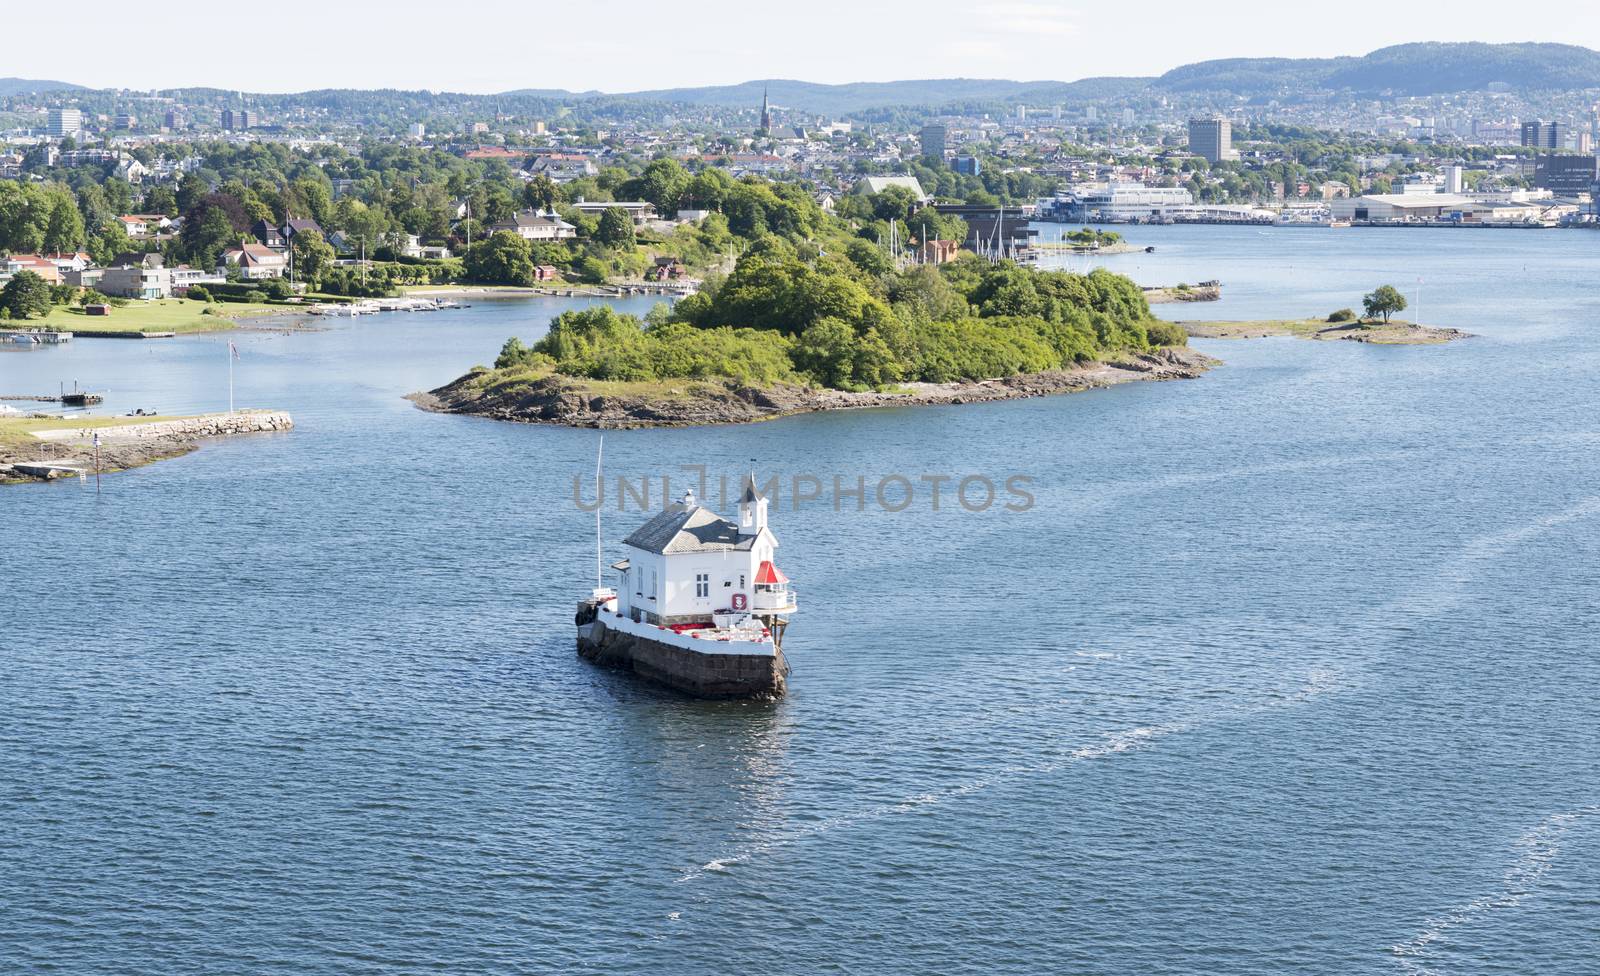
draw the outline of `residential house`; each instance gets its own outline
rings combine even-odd
[[[229,249],[223,253],[218,271],[225,274],[227,267],[237,266],[241,277],[247,280],[259,280],[284,277],[287,272],[288,260],[285,253],[262,244],[246,244]]]
[[[57,253],[46,255],[46,259],[52,262],[64,279],[71,272],[84,270],[92,264],[92,258],[86,253],[80,252],[72,253]]]
[[[647,201],[598,201],[590,202],[581,199],[572,205],[575,210],[587,216],[599,216],[609,209],[622,209],[629,215],[635,225],[640,225],[657,218],[657,214],[653,204]]]
[[[132,239],[144,239],[154,235],[166,232],[171,228],[173,221],[165,215],[126,215],[118,218],[128,236]]]
[[[562,276],[556,267],[548,265],[539,265],[534,268],[533,280],[539,282],[559,282],[563,280]]]
[[[527,164],[526,171],[533,175],[543,175],[558,183],[566,183],[582,178],[598,175],[599,169],[589,156],[573,154],[544,154],[536,157]]]
[[[221,284],[226,282],[226,276],[217,272],[183,265],[171,270],[171,289],[173,296],[184,297],[192,286],[199,285]]]
[[[319,225],[314,219],[306,218],[291,218],[285,222],[280,231],[286,245],[291,245],[295,236],[304,232],[311,231],[321,236],[326,237]]]
[[[161,255],[152,253],[140,256],[140,261],[120,262],[113,266],[106,268],[98,283],[97,290],[104,294],[149,300],[169,298],[172,294],[172,274],[164,265]]]
[[[287,246],[287,242],[281,230],[265,219],[260,219],[252,226],[251,233],[261,245],[276,250],[284,250]]]
[[[39,276],[52,285],[62,283],[62,278],[56,264],[48,258],[32,254],[15,254],[0,260],[0,272],[4,272],[7,276],[12,276],[22,271],[29,271]]]
[[[687,275],[687,268],[675,258],[670,256],[656,257],[653,267],[646,272],[646,279],[656,281],[666,281],[679,279]]]
[[[961,241],[933,239],[925,242],[917,247],[916,254],[919,263],[939,265],[955,259],[959,254]]]
[[[115,169],[115,175],[131,184],[141,184],[150,171],[145,165],[135,158],[128,156],[120,160]]]
[[[503,231],[509,231],[529,241],[550,241],[571,239],[577,237],[577,228],[553,213],[544,214],[530,210],[520,212],[509,219],[491,224],[488,229],[491,233]]]

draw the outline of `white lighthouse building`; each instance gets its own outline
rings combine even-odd
[[[737,525],[700,504],[691,492],[644,524],[623,542],[628,558],[612,566],[619,572],[617,589],[618,613],[636,622],[681,628],[687,624],[715,625],[720,617],[765,616],[794,612],[795,603],[786,578],[773,561],[778,542],[768,524],[768,500],[757,492],[753,477],[748,479],[741,494]]]
[[[611,565],[618,574],[615,593],[602,590],[578,607],[579,649],[585,657],[647,673],[650,677],[694,693],[719,696],[783,692],[782,638],[790,614],[797,610],[795,593],[774,560],[779,543],[768,523],[768,500],[759,493],[752,475],[743,485],[736,523],[701,504],[691,491],[641,526],[623,541],[626,558]]]

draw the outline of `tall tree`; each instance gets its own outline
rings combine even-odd
[[[49,314],[51,305],[50,287],[44,279],[32,271],[23,270],[16,273],[0,292],[0,307],[13,319],[26,319]]]

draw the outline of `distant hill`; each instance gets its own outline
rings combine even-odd
[[[1405,95],[1426,95],[1483,89],[1500,82],[1519,92],[1600,88],[1600,52],[1577,46],[1551,43],[1413,43],[1384,48],[1361,57],[1318,59],[1229,59],[1208,61],[1176,68],[1155,80],[1155,88],[1173,92],[1221,92],[1249,96],[1337,91],[1368,94],[1389,91]]]
[[[824,84],[788,79],[754,80],[732,85],[666,89],[608,94],[596,92],[575,93],[529,89],[503,93],[507,97],[525,97],[628,100],[735,108],[760,106],[764,89],[775,106],[811,113],[834,115],[893,106],[934,107],[957,103],[1110,98],[1147,89],[1152,78],[1092,78],[1074,82],[1042,81],[1026,82],[980,79],[941,79]]]
[[[57,81],[27,79],[7,77],[0,79],[0,96],[7,96],[35,92],[45,92],[75,90],[86,90],[83,86]]]
[[[340,89],[249,97],[254,103],[277,108],[305,105],[390,116],[412,116],[425,111],[478,111],[499,107],[551,112],[562,105],[582,104],[603,108],[622,103],[756,109],[766,89],[774,106],[803,115],[892,115],[894,110],[951,111],[988,111],[997,105],[1115,102],[1177,94],[1252,98],[1330,93],[1421,95],[1483,90],[1499,82],[1518,92],[1567,91],[1600,88],[1600,52],[1577,46],[1551,43],[1411,43],[1380,49],[1365,55],[1317,59],[1247,58],[1212,60],[1175,68],[1157,78],[1099,77],[1067,82],[959,78],[823,84],[791,79],[754,80],[730,85],[661,89],[621,93],[530,88],[489,95],[450,92]],[[66,82],[0,78],[0,97],[28,92],[86,90]],[[206,88],[171,93],[213,98],[232,97],[231,93]]]

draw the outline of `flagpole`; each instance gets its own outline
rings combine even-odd
[[[233,345],[231,341],[227,344],[229,395],[229,415],[234,415],[234,388],[233,363],[235,354]]]

